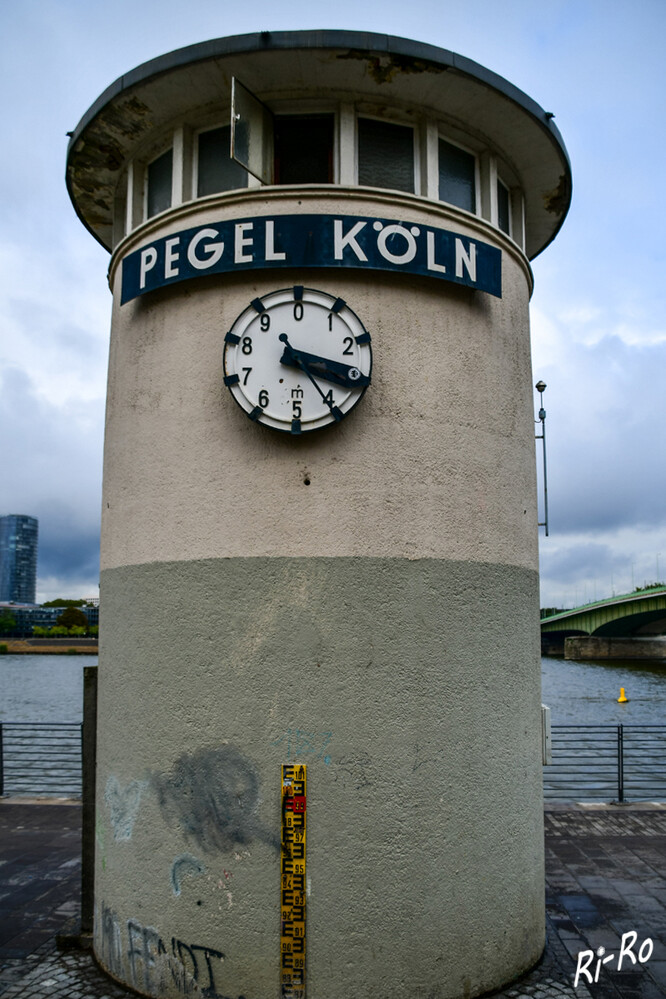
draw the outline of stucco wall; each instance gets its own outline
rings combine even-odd
[[[353,271],[261,272],[182,283],[119,307],[116,266],[105,457],[95,948],[99,959],[113,974],[149,995],[176,996],[197,985],[221,996],[265,997],[277,994],[279,969],[279,847],[280,763],[295,759],[308,764],[308,992],[311,999],[471,995],[496,987],[536,961],[543,945],[543,914],[535,465],[528,322],[529,270],[499,233],[467,216],[391,195],[392,217],[446,225],[503,247],[503,299],[436,281]],[[343,296],[373,336],[373,383],[356,410],[337,427],[299,438],[276,434],[247,420],[222,384],[222,338],[251,298],[297,283]],[[349,210],[348,201],[307,191],[271,200],[250,192],[178,210],[143,231],[160,236],[203,221],[273,212]],[[387,199],[364,197],[353,204],[357,213],[385,214]],[[120,257],[140,243],[141,234],[120,248]]]

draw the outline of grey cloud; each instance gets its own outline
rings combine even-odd
[[[666,343],[648,346],[630,346],[615,337],[609,337],[590,347],[572,345],[563,364],[544,373],[548,386],[546,399],[549,476],[549,500],[551,527],[556,532],[592,535],[627,526],[658,527],[666,525],[666,453],[662,429],[666,391]]]

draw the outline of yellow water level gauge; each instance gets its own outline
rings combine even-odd
[[[305,982],[306,954],[305,914],[306,904],[306,766],[301,764],[284,764],[282,770],[281,876],[281,927],[280,940],[281,996],[285,999],[304,999],[306,993]]]

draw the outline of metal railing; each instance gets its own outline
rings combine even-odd
[[[546,800],[620,802],[666,800],[666,725],[620,725],[551,725],[552,762],[544,767],[544,796]]]
[[[0,727],[0,795],[18,795],[81,796],[82,778],[82,750],[81,739],[82,727],[80,723],[25,723],[1,722]]]
[[[552,763],[544,767],[544,796],[546,800],[579,801],[639,801],[666,800],[666,725],[622,725],[551,725]],[[1,722],[0,727],[0,795],[26,795],[81,796],[82,780],[81,724],[31,723]]]

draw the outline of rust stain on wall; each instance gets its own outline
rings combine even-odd
[[[559,181],[558,187],[551,191],[544,194],[543,198],[544,206],[548,212],[559,215],[563,214],[567,211],[571,195],[570,185],[566,176],[561,174]]]
[[[337,59],[344,60],[352,59],[362,61],[366,63],[368,74],[379,84],[390,83],[397,74],[411,74],[430,73],[441,74],[448,71],[448,67],[435,64],[426,60],[398,54],[391,54],[387,57],[369,56],[366,50],[348,50],[347,52],[336,56]]]

